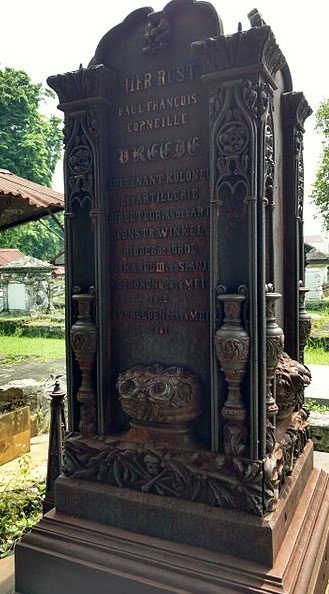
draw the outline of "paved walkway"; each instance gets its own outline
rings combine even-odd
[[[329,406],[329,366],[321,365],[315,365],[311,364],[313,365],[308,365],[312,375],[312,381],[310,385],[306,388],[305,393],[305,397],[310,399],[314,399],[324,404]]]

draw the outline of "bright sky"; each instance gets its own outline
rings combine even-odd
[[[12,0],[4,3],[1,10],[0,67],[11,67],[25,70],[34,82],[45,82],[48,76],[77,69],[80,63],[86,66],[93,55],[100,39],[108,30],[120,22],[132,11],[146,5],[142,0],[126,0],[116,1],[92,0],[88,3],[84,0],[57,0],[51,3],[44,0]],[[328,56],[328,38],[329,4],[327,0],[258,0],[254,5],[252,0],[231,0],[220,2],[212,2],[223,21],[225,34],[236,32],[239,20],[245,30],[250,25],[246,15],[256,6],[264,19],[271,27],[290,67],[295,91],[302,91],[314,111],[323,99],[329,97]],[[305,164],[305,235],[321,232],[321,221],[315,219],[315,210],[308,200],[321,152],[321,139],[314,129],[315,122],[313,116],[306,121],[304,160]],[[61,166],[58,166],[54,180],[54,188],[63,191]],[[166,2],[161,0],[154,0],[151,7],[156,11],[161,10]],[[49,108],[60,115],[54,102]]]

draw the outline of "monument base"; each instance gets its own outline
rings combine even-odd
[[[18,594],[89,594],[94,591],[98,594],[173,594],[227,594],[240,592],[278,594],[324,594],[329,575],[328,552],[329,530],[329,475],[317,469],[313,469],[298,502],[294,515],[273,564],[260,563],[257,557],[252,561],[198,547],[126,531],[83,519],[71,517],[52,510],[42,520],[16,547],[16,590]],[[240,540],[246,539],[243,526],[240,526]],[[276,512],[270,516],[275,523]]]

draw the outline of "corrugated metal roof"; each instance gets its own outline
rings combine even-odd
[[[51,212],[56,212],[64,209],[64,198],[62,194],[50,188],[41,185],[18,176],[4,169],[0,169],[0,230],[2,230],[45,216]]]
[[[13,261],[24,257],[25,255],[17,249],[7,248],[0,248],[0,266],[7,264]]]
[[[35,258],[31,256],[24,255],[21,257],[1,266],[0,267],[1,271],[4,270],[29,269],[45,269],[49,270],[54,269],[54,266],[48,262]]]

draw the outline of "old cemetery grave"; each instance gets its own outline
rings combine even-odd
[[[271,30],[256,10],[249,14],[250,28],[225,37],[220,19],[211,3],[175,0],[158,13],[143,8],[135,11],[102,38],[88,67],[47,79],[61,100],[59,107],[64,113],[67,274],[66,331],[68,350],[67,380],[71,429],[65,439],[65,466],[55,486],[55,506],[16,548],[16,590],[21,594],[116,592],[121,594],[254,592],[322,593],[327,580],[328,504],[328,475],[313,468],[313,446],[309,439],[308,412],[304,406],[304,389],[311,379],[303,363],[303,349],[311,323],[303,307],[305,297],[303,247],[303,124],[311,111],[302,93],[294,91],[288,66]]]

